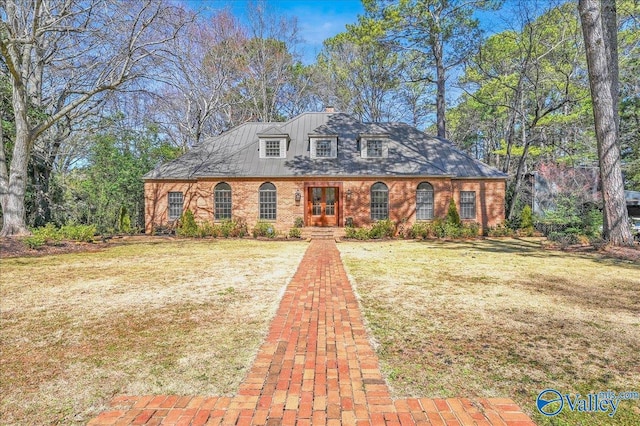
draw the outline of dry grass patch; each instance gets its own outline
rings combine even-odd
[[[3,424],[59,424],[84,423],[104,409],[113,395],[120,394],[228,395],[234,393],[256,354],[285,287],[293,275],[306,247],[304,243],[211,240],[195,241],[184,240],[124,245],[100,252],[0,260],[0,293],[1,337],[0,372],[0,416]]]
[[[378,345],[378,352],[396,396],[451,397],[512,397],[540,424],[619,424],[640,425],[640,401],[623,401],[613,419],[604,414],[577,414],[565,409],[552,423],[537,412],[534,399],[541,390],[552,387],[566,393],[598,391],[640,391],[640,265],[601,257],[542,250],[536,240],[486,240],[465,242],[427,242],[345,243],[339,245],[342,257],[359,295],[367,323]]]

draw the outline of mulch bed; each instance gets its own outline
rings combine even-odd
[[[45,245],[35,249],[31,249],[23,243],[21,239],[17,238],[0,238],[0,258],[25,257],[46,256],[46,255],[70,253],[99,251],[118,244],[130,243],[138,241],[148,241],[160,239],[169,240],[177,239],[175,237],[159,236],[149,236],[140,235],[136,236],[118,237],[104,242],[85,243],[81,242],[62,242],[58,245]],[[559,249],[569,252],[591,253],[600,255],[606,257],[635,262],[640,262],[640,246],[628,247],[611,247],[607,246],[597,249],[592,246],[577,245],[561,248],[545,244],[547,249]],[[274,239],[263,238],[272,242]],[[300,240],[296,239],[296,241],[305,241],[304,239]]]

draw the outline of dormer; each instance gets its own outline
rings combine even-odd
[[[389,142],[389,135],[384,133],[372,134],[360,134],[358,138],[361,158],[388,158]]]
[[[309,140],[309,146],[310,158],[315,159],[326,159],[337,158],[337,148],[338,134],[327,125],[321,125],[308,134]]]
[[[276,126],[272,126],[257,135],[259,139],[259,156],[262,159],[277,158],[286,158],[288,145],[290,140],[289,135]]]

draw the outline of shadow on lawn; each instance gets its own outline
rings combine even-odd
[[[540,243],[544,240],[539,239],[517,238],[502,239],[482,238],[484,239],[456,241],[438,241],[437,243],[442,245],[451,250],[475,250],[479,252],[512,254],[522,256],[544,259],[551,257],[559,257],[589,260],[595,262],[627,269],[634,271],[634,273],[640,273],[640,264],[628,259],[620,259],[610,255],[598,251],[594,248],[590,247],[585,247],[578,250],[566,251],[551,247],[546,248]],[[435,241],[427,241],[431,244]]]

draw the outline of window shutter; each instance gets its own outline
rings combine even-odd
[[[367,143],[366,139],[362,139],[360,140],[361,156],[363,158],[367,158]]]
[[[386,140],[382,140],[382,157],[384,158],[388,158],[388,155],[389,145]]]
[[[259,142],[259,158],[266,158],[265,149],[265,141],[264,139],[260,139]]]
[[[311,139],[310,142],[310,157],[312,158],[316,158],[316,148],[317,140],[313,139]]]
[[[280,158],[286,158],[286,157],[287,140],[283,139],[281,140],[280,141]]]
[[[331,156],[332,158],[336,158],[337,156],[337,138],[336,138],[331,141]]]

